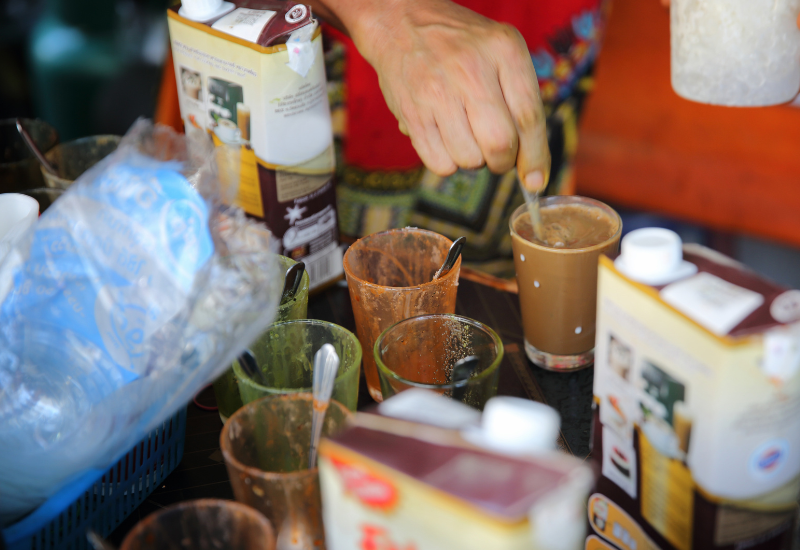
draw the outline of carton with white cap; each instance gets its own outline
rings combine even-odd
[[[218,147],[224,145],[239,153],[228,157],[239,166],[232,172],[240,174],[234,202],[250,216],[263,221],[274,235],[278,253],[304,262],[309,273],[311,287],[315,288],[343,274],[341,251],[339,245],[333,174],[335,167],[331,121],[323,56],[321,32],[309,6],[275,0],[184,0],[181,5],[167,10],[181,115],[187,132],[198,129],[207,132]]]
[[[496,397],[489,400],[482,415],[468,406],[425,390],[408,390],[380,404],[375,414],[359,413],[349,430],[321,444],[319,465],[327,548],[331,550],[373,549],[432,550],[451,548],[462,550],[577,550],[582,547],[585,534],[585,501],[593,480],[592,470],[576,458],[556,452],[555,444],[560,424],[558,413],[544,405],[513,397]]]
[[[602,474],[588,503],[588,516],[591,529],[586,548],[654,548],[684,550],[750,548],[790,548],[800,482],[800,292],[779,287],[727,257],[697,245],[682,246],[678,235],[666,229],[650,228],[633,231],[623,238],[617,259],[601,258],[599,269],[594,394],[595,403],[592,456]]]

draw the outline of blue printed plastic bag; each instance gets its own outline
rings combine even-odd
[[[186,138],[143,121],[134,126],[114,153],[85,174],[16,242],[13,250],[0,264],[0,450],[0,470],[0,522],[6,523],[35,507],[55,491],[90,468],[104,468],[215,377],[266,327],[273,317],[282,283],[266,229],[246,220],[242,212],[222,206],[214,149],[204,136]],[[223,166],[236,166],[236,159],[227,158]],[[221,154],[236,154],[221,147]]]

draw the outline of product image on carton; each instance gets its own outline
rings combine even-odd
[[[312,289],[343,275],[341,250],[338,244],[338,230],[333,175],[335,166],[331,121],[323,56],[321,31],[308,6],[274,1],[243,0],[221,3],[219,9],[197,14],[196,0],[167,10],[181,115],[185,128],[206,131],[216,144],[240,151],[234,162],[240,162],[237,195],[229,199],[251,216],[264,222],[276,238],[275,252],[305,263]]]
[[[600,547],[598,539],[626,549],[654,548],[684,550],[750,548],[791,549],[800,486],[800,291],[784,289],[724,256],[697,245],[678,246],[670,276],[642,275],[626,250],[625,238],[639,238],[635,230],[623,239],[622,253],[615,261],[603,256],[599,264],[592,456],[602,472],[587,510],[592,533],[585,547]],[[659,284],[644,284],[646,278]]]

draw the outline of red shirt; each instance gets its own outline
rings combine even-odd
[[[547,101],[556,101],[570,90],[570,84],[585,65],[592,60],[597,50],[601,27],[600,0],[458,0],[458,3],[492,19],[514,25],[525,39],[534,61],[543,98]],[[418,167],[421,163],[408,138],[399,132],[397,121],[386,105],[379,87],[376,73],[357,51],[350,40],[339,36],[347,47],[345,81],[347,98],[346,135],[344,142],[345,163],[367,170],[404,170]]]

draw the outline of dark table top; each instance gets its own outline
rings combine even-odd
[[[558,445],[563,450],[584,459],[589,457],[593,372],[592,368],[568,374],[548,372],[534,366],[525,357],[519,303],[516,295],[463,279],[459,283],[456,313],[485,323],[496,331],[504,342],[505,354],[500,369],[498,394],[522,397],[546,403],[556,409],[561,415],[562,427]],[[139,521],[153,512],[181,501],[200,498],[234,499],[219,445],[222,424],[216,411],[203,410],[191,403],[188,408],[184,456],[179,466],[108,538],[117,547],[129,530]],[[346,284],[342,282],[309,299],[308,317],[330,321],[354,331],[354,321]],[[362,373],[359,408],[372,404]],[[196,398],[201,404],[214,406],[213,393],[209,387]]]

